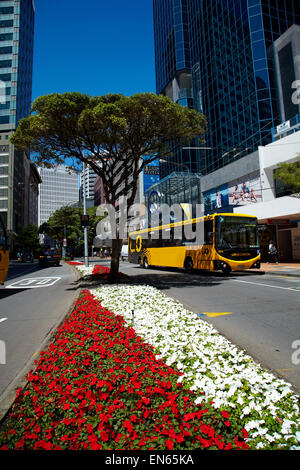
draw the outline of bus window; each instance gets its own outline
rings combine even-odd
[[[7,249],[7,243],[6,232],[2,221],[0,218],[0,250],[2,250],[6,251]]]
[[[213,244],[213,220],[206,220],[204,223],[204,244],[209,244],[209,245]]]

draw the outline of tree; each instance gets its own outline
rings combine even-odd
[[[67,247],[72,251],[81,244],[78,240],[82,240],[82,230],[80,217],[83,212],[83,208],[73,208],[69,206],[63,206],[55,211],[49,218],[47,222],[41,225],[39,229],[40,233],[44,233],[57,241],[57,245],[62,249],[62,242],[63,238],[67,238]],[[87,208],[87,213],[89,217],[88,238],[93,239],[96,234],[96,228],[97,224],[102,218],[96,215],[96,207]]]
[[[32,223],[21,229],[20,232],[16,238],[15,242],[17,247],[22,250],[35,252],[39,249],[39,244],[38,227]]]
[[[299,161],[291,163],[281,163],[274,173],[275,178],[281,181],[286,187],[292,191],[296,192],[300,191],[300,165]]]
[[[47,166],[64,163],[71,158],[73,168],[78,168],[78,164],[86,163],[102,178],[106,202],[114,207],[120,196],[126,194],[128,208],[133,204],[136,193],[139,174],[147,164],[158,158],[167,158],[171,153],[171,144],[185,144],[190,140],[203,134],[206,125],[204,116],[191,109],[172,102],[169,98],[151,93],[144,93],[126,97],[120,94],[112,94],[96,97],[78,93],[54,94],[38,97],[33,104],[31,116],[21,120],[11,140],[16,147],[23,149],[29,149],[34,153],[35,163]],[[118,271],[122,242],[117,233],[112,242],[111,276],[114,280]]]

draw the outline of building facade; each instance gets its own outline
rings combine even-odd
[[[83,199],[84,189],[85,187],[85,195],[88,208],[94,206],[94,197],[95,181],[97,177],[97,175],[89,165],[86,165],[84,169],[83,168],[80,174],[80,199]]]
[[[13,235],[28,222],[25,216],[29,211],[22,206],[30,185],[30,165],[29,154],[16,150],[9,140],[11,135],[17,127],[20,119],[27,116],[30,112],[32,91],[33,50],[34,28],[34,0],[8,0],[0,2],[0,135],[1,139],[0,164],[0,210],[7,227],[9,233]]]
[[[192,142],[188,147],[202,147],[202,149],[175,149],[173,158],[176,165],[187,164],[192,172],[200,172],[205,175],[223,166],[252,152],[260,145],[267,145],[271,139],[271,130],[282,122],[276,71],[274,48],[274,42],[292,26],[300,24],[299,7],[298,0],[280,1],[257,0],[153,0],[155,54],[157,92],[171,97],[176,102],[195,108],[206,116],[208,127],[205,137],[206,144]],[[162,178],[175,170],[171,160],[160,168]]]
[[[229,212],[246,214],[256,216],[258,220],[261,253],[263,261],[267,261],[268,244],[271,239],[275,241],[278,248],[280,261],[300,261],[300,193],[295,193],[276,179],[274,172],[282,162],[289,163],[300,162],[299,142],[300,134],[300,122],[292,133],[265,146],[259,146],[256,151],[213,172],[201,178],[201,187],[206,214],[218,212]]]
[[[79,193],[78,174],[75,172],[70,172],[65,166],[61,165],[56,168],[51,169],[47,168],[39,168],[39,172],[42,182],[40,185],[39,198],[39,226],[48,221],[49,217],[58,209],[64,206],[71,206],[79,200]]]

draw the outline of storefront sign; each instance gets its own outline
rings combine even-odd
[[[268,219],[267,221],[269,225],[288,225],[292,222],[288,219]]]
[[[284,132],[290,128],[290,122],[289,120],[285,122],[284,122],[276,127],[277,133],[278,134],[282,133],[283,132]]]

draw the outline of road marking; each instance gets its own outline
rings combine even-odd
[[[20,280],[16,282],[5,287],[8,289],[35,288],[44,287],[48,287],[54,285],[57,281],[61,279],[61,277],[40,277],[38,278],[28,278]]]
[[[234,312],[202,312],[202,315],[204,315],[208,317],[216,317],[226,315],[230,315]]]
[[[234,279],[229,280],[232,282],[237,282],[250,284],[255,285],[268,287],[277,289],[290,290],[295,291],[298,289],[291,287],[285,287],[270,285],[262,283],[258,283],[249,281],[245,281]]]
[[[0,318],[0,323],[8,319],[6,318]]]

